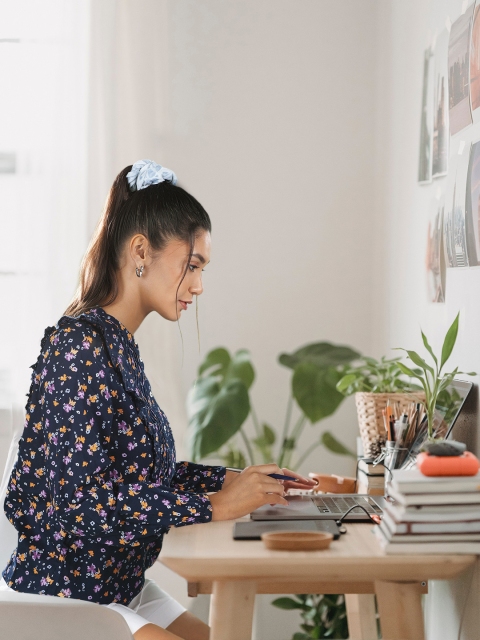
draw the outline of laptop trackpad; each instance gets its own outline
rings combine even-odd
[[[297,516],[317,516],[318,518],[319,513],[317,508],[312,500],[309,496],[289,496],[287,499],[290,505],[274,505],[276,506],[265,505],[252,512],[251,517],[254,519],[269,518],[276,518],[280,519]]]

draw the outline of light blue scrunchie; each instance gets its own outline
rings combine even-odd
[[[158,184],[164,181],[168,181],[175,186],[177,182],[177,178],[174,172],[167,168],[162,166],[151,160],[139,160],[133,164],[131,171],[126,176],[131,191],[141,190],[151,185]]]

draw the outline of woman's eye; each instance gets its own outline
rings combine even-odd
[[[197,266],[199,265],[196,265],[190,264],[189,267],[190,271],[193,272],[200,267]],[[202,272],[206,270],[204,269],[202,269]]]

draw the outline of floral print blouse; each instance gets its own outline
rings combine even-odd
[[[161,549],[163,536],[171,527],[211,521],[212,509],[207,493],[221,489],[225,476],[225,468],[176,461],[174,440],[167,418],[154,399],[135,339],[121,323],[98,307],[76,317],[63,316],[57,325],[46,329],[37,363],[33,366],[32,380],[26,410],[26,419],[17,459],[9,481],[4,511],[18,532],[18,544],[3,572],[6,583],[17,591],[77,598],[104,604],[115,602],[127,605],[140,591],[144,583],[144,573],[155,561]]]

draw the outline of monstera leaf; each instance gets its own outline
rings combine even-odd
[[[299,406],[312,424],[317,422],[333,414],[345,398],[337,389],[336,386],[342,376],[342,373],[333,368],[320,368],[311,362],[305,361],[297,365],[294,370],[292,381],[292,388],[293,394]]]
[[[250,405],[248,390],[253,382],[255,375],[248,351],[244,350],[237,351],[232,358],[226,349],[218,348],[208,353],[199,369],[199,377],[189,393],[187,400],[187,408],[192,436],[192,458],[198,460],[220,449],[241,427],[249,415]]]
[[[307,345],[290,354],[283,353],[279,357],[279,362],[283,365],[294,370],[301,363],[308,362],[321,369],[346,365],[360,357],[360,354],[349,347],[342,345],[337,345],[327,342],[320,342]]]

